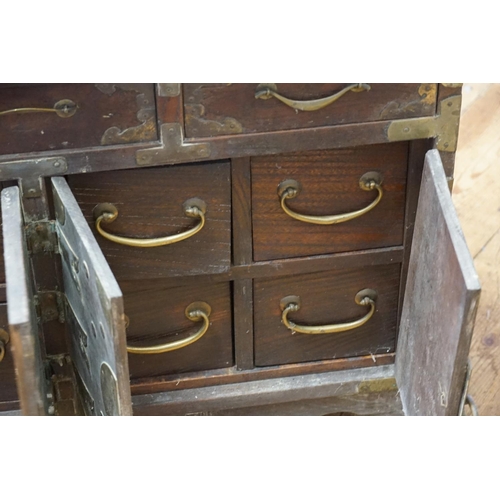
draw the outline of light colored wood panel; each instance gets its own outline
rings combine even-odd
[[[500,415],[500,230],[486,247],[484,251],[475,259],[475,266],[481,278],[482,290],[473,338],[471,352],[471,358],[473,369],[469,391],[478,406],[480,415]]]
[[[471,355],[473,370],[469,392],[477,403],[480,415],[500,415],[500,200],[500,84],[464,84],[464,102],[455,168],[455,180],[453,198],[482,286],[482,291],[471,348]]]
[[[464,83],[462,89],[462,114],[473,104],[475,100],[482,97],[482,96],[488,89],[492,84],[488,83]]]

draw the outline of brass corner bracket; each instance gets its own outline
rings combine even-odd
[[[186,162],[205,159],[210,157],[211,148],[209,143],[185,143],[183,131],[180,123],[166,123],[161,125],[161,145],[153,148],[138,150],[136,154],[136,163],[140,166],[153,166]]]
[[[461,95],[446,98],[440,102],[437,115],[429,117],[414,118],[397,120],[392,121],[386,129],[387,138],[389,142],[403,141],[430,138],[434,137],[436,141],[435,147],[440,151],[452,152],[456,151],[460,116],[461,102]]]

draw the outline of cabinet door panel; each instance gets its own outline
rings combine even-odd
[[[125,335],[125,324],[122,293],[65,179],[61,178],[52,178],[56,217],[56,225],[62,264],[70,349],[70,354],[73,361],[85,413],[91,415],[131,415],[131,399]]]
[[[409,266],[396,359],[396,375],[406,415],[458,415],[467,367],[467,361],[480,292],[480,284],[452,202],[438,150],[431,150],[426,156],[416,219],[414,237]]]
[[[7,312],[10,336],[11,349],[17,376],[17,388],[23,415],[35,416],[48,414],[47,386],[42,355],[42,347],[39,339],[38,324],[35,311],[34,288],[29,262],[24,231],[24,221],[19,188],[15,186],[4,189],[1,196],[3,225],[4,256],[6,272],[7,304]]]

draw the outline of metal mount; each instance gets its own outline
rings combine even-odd
[[[140,166],[153,166],[194,161],[205,159],[210,157],[211,148],[209,143],[184,143],[184,134],[180,123],[167,123],[161,125],[161,145],[153,148],[138,150],[136,154],[136,163]]]
[[[402,119],[391,122],[386,131],[388,142],[405,141],[419,139],[424,139],[434,137],[436,138],[436,148],[441,151],[452,152],[456,151],[457,143],[461,103],[461,95],[450,97],[441,101],[439,107],[437,115],[429,117]]]
[[[21,192],[23,198],[36,198],[41,197],[43,192],[42,179],[44,177],[64,174],[68,169],[65,157],[46,157],[42,158],[5,162],[0,163],[0,181],[12,180],[15,179],[19,180]]]

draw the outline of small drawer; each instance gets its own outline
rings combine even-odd
[[[318,273],[277,279],[263,279],[254,281],[254,306],[255,366],[267,366],[332,359],[392,352],[395,348],[400,272],[400,264],[392,264]],[[300,329],[312,326],[343,325],[351,322],[364,323],[347,331],[332,333],[301,333]],[[360,305],[354,300],[359,292],[362,299],[373,294],[365,290],[375,291],[373,316],[369,317],[372,307],[367,300]],[[291,306],[285,317],[296,325],[294,330],[286,326],[283,316],[286,306]],[[298,311],[292,304],[299,304]]]
[[[435,111],[437,90],[437,84],[362,84],[325,83],[321,84],[183,84],[186,137],[208,137],[224,135],[257,133],[335,125],[379,121],[433,115]]]
[[[158,139],[156,120],[154,84],[43,84],[23,85],[5,84],[0,87],[0,154],[8,154],[92,147],[96,146],[153,141]]]
[[[224,272],[229,268],[231,256],[230,168],[228,162],[215,162],[193,166],[164,167],[69,176],[68,182],[118,281],[126,280],[159,278],[183,275],[214,274]],[[114,213],[118,216],[111,222],[101,221],[100,228],[107,236],[99,234],[96,225],[99,215]],[[156,240],[150,244],[162,246],[131,246],[131,244],[143,244],[145,239]],[[164,237],[179,236],[181,240],[165,244]],[[203,220],[199,213],[188,213],[193,207],[204,210]],[[116,236],[120,238],[130,238],[132,242],[110,240]]]
[[[202,328],[206,327],[204,318],[198,317],[199,321],[187,319],[186,308],[195,303],[194,310],[208,307],[208,328],[202,336],[188,345],[168,352],[150,354],[129,352],[129,367],[131,379],[154,377],[170,374],[221,368],[226,368],[234,364],[233,356],[232,325],[230,283],[212,284],[203,284],[170,288],[155,287],[150,289],[137,289],[137,283],[128,282],[121,285],[124,296],[124,309],[129,321],[127,332],[127,343],[130,348],[152,347],[193,338]]]
[[[286,155],[255,157],[251,159],[252,177],[253,241],[254,260],[259,261],[379,248],[402,244],[405,208],[408,147],[408,143],[395,143],[347,149],[309,152]],[[324,216],[343,215],[357,213],[353,218],[328,224],[318,223],[316,216],[323,222]],[[364,190],[361,185],[374,179],[381,187]],[[281,200],[289,186],[295,190],[295,196]],[[300,219],[303,215],[307,216],[305,220]]]

